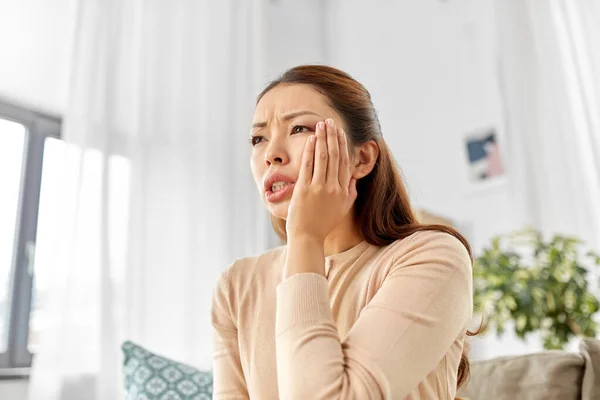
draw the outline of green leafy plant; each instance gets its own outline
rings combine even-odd
[[[488,328],[494,330],[499,335],[504,332],[508,321],[514,321],[514,332],[523,340],[529,332],[540,332],[545,349],[563,349],[570,339],[575,336],[595,337],[599,326],[594,320],[594,315],[600,310],[600,302],[592,292],[590,287],[591,267],[600,266],[600,257],[592,252],[584,252],[582,242],[575,238],[557,235],[547,240],[538,232],[531,228],[508,235],[495,237],[474,264],[474,301],[476,309],[482,312]]]

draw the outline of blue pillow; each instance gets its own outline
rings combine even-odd
[[[189,366],[157,355],[127,340],[122,346],[124,357],[124,366],[125,400],[212,400],[212,388],[213,380],[211,372],[203,372]]]

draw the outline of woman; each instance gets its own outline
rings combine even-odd
[[[464,343],[472,313],[472,269],[469,245],[458,233],[447,227],[419,225],[415,220],[402,180],[382,136],[381,128],[368,91],[346,73],[327,66],[299,66],[286,72],[259,95],[251,134],[253,176],[279,236],[288,243],[259,256],[238,260],[222,275],[215,292],[212,315],[215,330],[214,399],[430,399],[452,399],[469,372]]]

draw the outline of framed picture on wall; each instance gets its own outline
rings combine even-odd
[[[485,187],[494,186],[505,181],[506,177],[504,161],[501,142],[497,130],[493,127],[483,129],[467,134],[465,138],[465,147],[467,159],[467,168],[468,178],[474,187]]]
[[[499,140],[495,128],[489,128],[467,135],[465,142],[468,161],[468,171],[470,181],[476,183],[489,181],[504,177],[505,173]]]

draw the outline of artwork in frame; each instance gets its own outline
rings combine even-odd
[[[502,147],[497,132],[495,128],[487,128],[468,134],[465,139],[466,152],[468,165],[468,173],[469,181],[475,186],[480,186],[484,187],[505,181],[505,168],[502,156]]]

